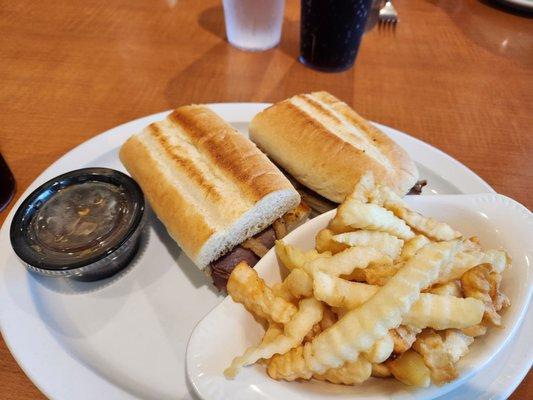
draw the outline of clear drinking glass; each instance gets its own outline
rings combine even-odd
[[[269,49],[276,46],[280,40],[284,9],[285,0],[223,0],[223,4],[228,41],[234,46],[243,50],[258,51]]]

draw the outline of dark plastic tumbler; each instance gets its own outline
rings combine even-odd
[[[7,205],[11,199],[14,193],[15,187],[15,181],[13,176],[7,164],[0,153],[0,211],[2,211]]]
[[[351,67],[354,63],[364,30],[372,0],[301,0],[301,49],[300,61],[306,65],[319,70],[334,72],[345,70]]]

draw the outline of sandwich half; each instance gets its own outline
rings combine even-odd
[[[291,210],[295,209],[300,202],[300,195],[274,164],[250,141],[208,108],[200,104],[177,108],[164,120],[152,124],[126,141],[120,150],[120,159],[133,178],[138,182],[155,213],[165,226],[171,236],[194,263],[203,270],[223,257],[247,240],[260,233]],[[218,287],[226,286],[224,281]]]
[[[351,192],[355,184],[366,171],[371,170],[377,181],[394,189],[401,196],[405,195],[418,181],[418,171],[410,157],[402,148],[386,135],[359,115],[346,104],[327,92],[315,92],[308,94],[300,94],[275,104],[256,115],[249,125],[250,138],[278,165],[300,183],[332,202],[339,203]]]

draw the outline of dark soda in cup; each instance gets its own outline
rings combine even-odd
[[[316,69],[333,72],[340,71],[350,68],[354,63],[364,30],[372,0],[301,0],[301,26],[300,61],[306,65]]]
[[[15,187],[15,181],[13,176],[7,164],[4,159],[0,152],[0,211],[2,211],[7,205],[11,199],[14,193]]]

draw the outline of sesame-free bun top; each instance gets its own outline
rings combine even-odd
[[[346,104],[327,92],[315,92],[297,95],[268,107],[254,117],[249,126],[250,138],[277,164],[293,176],[297,181],[330,200],[339,203],[350,193],[359,179],[367,170],[372,170],[377,182],[388,185],[398,194],[404,196],[418,180],[418,171],[408,154],[397,144],[385,134],[367,121]]]
[[[207,107],[200,105],[178,107],[165,120],[151,124],[141,132],[129,138],[120,149],[120,159],[128,171],[141,187],[151,206],[170,234],[197,266],[202,269],[238,244],[262,230],[300,202],[299,194],[274,164],[249,140]]]

